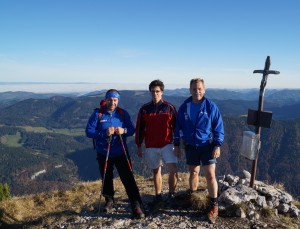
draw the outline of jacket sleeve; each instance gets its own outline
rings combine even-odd
[[[220,112],[217,106],[215,105],[214,109],[214,113],[212,123],[213,142],[213,144],[217,146],[221,146],[224,140],[224,130],[222,117]]]
[[[182,106],[181,106],[178,111],[176,118],[176,122],[174,136],[174,144],[175,146],[179,146],[180,144],[180,133],[182,130],[182,126],[184,119],[181,118],[183,114],[182,110],[183,110]]]
[[[125,114],[124,125],[123,127],[127,129],[126,137],[127,136],[132,136],[134,134],[135,130],[134,124],[133,124],[130,116],[128,112],[126,111],[124,111]]]
[[[171,123],[172,127],[172,132],[174,136],[176,126],[177,114],[176,108],[174,106],[170,106],[172,107],[171,113],[172,117]]]
[[[98,112],[94,111],[90,117],[86,126],[85,132],[87,137],[90,138],[106,137],[106,130],[100,130],[97,128],[98,124]]]
[[[136,123],[135,138],[135,142],[138,147],[140,147],[142,144],[144,139],[145,133],[145,124],[143,118],[143,113],[142,108],[140,108],[137,119]]]

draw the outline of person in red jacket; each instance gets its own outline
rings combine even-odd
[[[177,166],[178,160],[173,151],[173,133],[174,135],[177,112],[174,106],[170,103],[162,99],[164,88],[163,82],[159,80],[154,80],[149,85],[149,90],[151,94],[152,100],[141,107],[138,114],[135,133],[135,140],[138,150],[138,156],[141,157],[144,155],[148,167],[153,170],[153,174],[155,191],[155,196],[154,203],[159,203],[163,201],[162,192],[162,183],[161,168],[164,162],[167,166],[169,174],[169,189],[168,200],[173,199],[177,183]],[[144,152],[143,151],[143,142],[145,147]]]

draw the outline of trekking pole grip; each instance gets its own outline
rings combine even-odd
[[[107,140],[108,144],[110,144],[112,139],[112,135],[111,135],[109,136],[108,136]]]

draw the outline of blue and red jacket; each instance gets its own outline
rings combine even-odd
[[[96,147],[97,153],[101,154],[106,156],[108,148],[108,141],[109,137],[108,137],[106,132],[109,127],[121,127],[127,129],[127,133],[122,135],[124,146],[127,151],[126,137],[131,136],[134,134],[135,129],[130,117],[127,111],[122,109],[123,113],[122,115],[119,111],[119,109],[114,109],[116,110],[111,113],[107,111],[106,106],[102,112],[101,110],[101,120],[99,117],[100,109],[95,109],[95,110],[90,117],[85,130],[87,137],[96,139]],[[110,147],[109,157],[115,157],[124,154],[122,145],[119,136],[114,134],[112,137]]]
[[[180,107],[178,113],[175,133],[174,136],[174,145],[180,145],[180,137],[182,137],[185,143],[194,146],[202,146],[212,144],[219,146],[223,143],[224,137],[224,130],[222,118],[218,108],[215,103],[205,98],[201,104],[198,115],[196,119],[196,123],[194,124],[190,116],[190,106],[192,102],[192,97],[189,97]]]
[[[173,137],[175,129],[176,120],[177,112],[174,106],[166,101],[162,100],[157,103],[155,103],[152,101],[143,105],[140,109],[138,115],[136,124],[135,139],[136,144],[139,148],[141,145],[145,139],[145,144],[146,148],[159,148],[163,147],[168,144],[173,144]]]

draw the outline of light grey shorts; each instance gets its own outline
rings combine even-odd
[[[178,161],[178,160],[173,151],[173,144],[168,144],[161,148],[146,148],[145,151],[145,157],[147,164],[150,169],[156,169],[163,165],[163,162],[167,163],[165,164],[176,163],[177,165]]]

